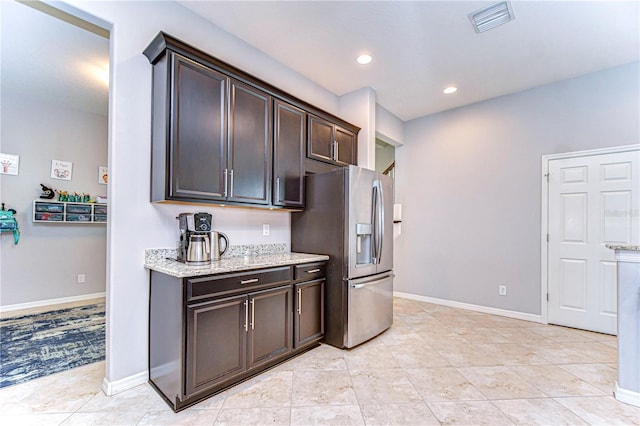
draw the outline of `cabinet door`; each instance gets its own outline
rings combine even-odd
[[[248,368],[252,367],[288,353],[292,350],[292,312],[293,308],[292,299],[292,286],[285,286],[249,294],[249,306],[250,314],[248,340]]]
[[[229,150],[228,166],[229,170],[228,182],[229,200],[257,204],[268,204],[270,200],[272,136],[272,101],[270,96],[259,90],[239,82],[232,80],[230,87]]]
[[[324,293],[325,279],[321,279],[295,285],[296,298],[295,313],[295,327],[294,347],[298,348],[312,342],[320,340],[324,334]]]
[[[336,163],[342,165],[357,164],[356,151],[357,142],[356,139],[356,135],[352,132],[337,126],[335,128],[335,142],[334,159]]]
[[[187,307],[187,326],[186,359],[185,373],[186,377],[186,387],[185,392],[187,396],[210,387],[246,370],[246,340],[248,324],[248,297],[244,295],[193,305]]]
[[[306,115],[304,111],[277,99],[274,106],[274,124],[275,128],[274,147],[274,171],[273,194],[273,204],[278,206],[299,207],[304,206],[304,154],[306,130]]]
[[[307,156],[314,159],[325,161],[333,162],[333,152],[335,139],[334,134],[334,125],[327,121],[318,117],[308,114],[308,134]]]
[[[173,54],[172,101],[170,119],[172,127],[170,139],[171,143],[169,164],[170,180],[169,196],[175,198],[185,198],[209,200],[217,200],[224,199],[224,171],[227,158],[226,148],[227,144],[226,123],[226,89],[228,77],[180,56]]]

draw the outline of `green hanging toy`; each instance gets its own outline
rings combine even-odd
[[[13,232],[14,238],[14,244],[18,244],[20,233],[19,226],[17,221],[15,217],[16,210],[12,209],[5,210],[5,205],[6,204],[2,203],[0,213],[0,232]]]

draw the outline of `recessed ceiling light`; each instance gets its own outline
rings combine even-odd
[[[367,54],[365,54],[358,56],[357,59],[356,59],[358,63],[363,65],[368,64],[371,62],[372,62],[373,58],[369,55]]]
[[[443,91],[443,93],[447,94],[451,94],[456,92],[458,90],[457,87],[453,86],[448,86],[450,87],[446,87]]]

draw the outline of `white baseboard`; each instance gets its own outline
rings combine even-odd
[[[545,323],[540,315],[519,312],[471,304],[449,300],[398,292],[394,292],[394,296],[396,297],[419,301],[429,303],[441,305],[484,313],[507,317],[522,320],[540,323]]]
[[[145,383],[148,381],[148,371],[143,371],[134,375],[118,380],[114,381],[110,381],[105,377],[103,381],[102,390],[107,396],[112,396],[119,393],[130,389]]]
[[[105,291],[100,293],[95,293],[76,296],[53,299],[9,305],[0,306],[0,313],[13,311],[30,309],[53,305],[71,303],[93,299],[103,298],[107,297]]]
[[[636,406],[636,407],[640,407],[640,393],[620,388],[616,380],[615,394],[615,398],[621,402]]]

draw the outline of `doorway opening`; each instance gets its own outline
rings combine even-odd
[[[89,220],[82,214],[68,215],[61,194],[72,195],[75,205],[92,210],[92,202],[107,195],[108,181],[100,171],[108,170],[108,138],[110,32],[73,14],[39,1],[2,1],[0,5],[2,52],[1,92],[1,152],[20,159],[16,173],[0,175],[0,194],[7,207],[15,209],[21,232],[19,244],[0,238],[0,313],[3,317],[22,317],[25,322],[41,320],[38,331],[59,322],[50,315],[36,316],[46,312],[64,312],[71,321],[64,327],[65,339],[54,339],[43,353],[64,352],[69,348],[53,347],[59,343],[85,347],[84,353],[93,353],[89,360],[104,359],[104,333],[107,274],[107,222]],[[59,215],[49,212],[36,216],[36,202],[44,202],[63,209]],[[82,360],[60,356],[60,364],[69,368],[82,365]],[[56,161],[65,164],[66,174],[54,173]],[[45,194],[41,185],[51,189],[53,198],[42,198]],[[59,371],[58,367],[41,367],[48,374]],[[81,328],[88,323],[93,325],[91,333]]]
[[[376,138],[375,147],[376,147],[375,154],[375,170],[380,173],[387,175],[390,175],[393,179],[395,175],[395,146],[387,143],[380,139]]]

